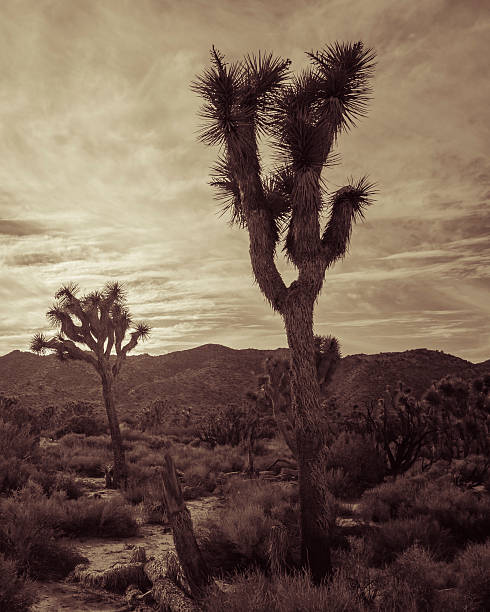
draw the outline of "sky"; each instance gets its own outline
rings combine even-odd
[[[315,311],[315,333],[337,335],[344,354],[396,351],[423,347],[442,350],[476,362],[490,358],[488,279],[490,254],[488,202],[490,194],[490,83],[488,65],[490,50],[490,3],[477,0],[288,0],[214,1],[120,0],[2,0],[0,7],[0,355],[15,349],[27,350],[33,332],[49,330],[45,316],[59,285],[74,280],[87,292],[115,279],[126,283],[129,307],[136,318],[152,325],[151,338],[134,352],[158,354],[216,342],[235,348],[274,348],[287,345],[281,317],[271,310],[252,279],[246,231],[231,227],[221,216],[209,182],[209,170],[218,152],[197,141],[199,98],[190,90],[190,82],[208,65],[211,44],[232,60],[263,49],[291,59],[293,71],[307,67],[305,51],[318,50],[335,41],[362,41],[377,51],[377,66],[368,116],[337,142],[342,164],[325,172],[327,187],[332,191],[366,173],[380,190],[364,221],[354,228],[349,256],[329,271]],[[282,261],[277,262],[289,282],[294,278],[294,270]]]

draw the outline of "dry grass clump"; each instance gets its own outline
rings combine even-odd
[[[381,523],[378,529],[372,529],[367,538],[372,543],[374,563],[388,562],[398,553],[417,542],[428,548],[438,559],[451,560],[458,548],[464,547],[469,541],[482,542],[490,533],[490,499],[486,496],[481,496],[470,490],[462,490],[453,484],[444,476],[433,480],[423,475],[401,477],[397,481],[383,484],[365,493],[361,499],[360,516],[366,520]]]
[[[11,497],[0,501],[0,511],[4,524],[9,524],[13,530],[19,525],[21,518],[27,528],[51,529],[62,535],[72,537],[131,537],[137,533],[137,525],[130,508],[117,499],[108,500],[84,498],[73,500],[68,500],[64,494],[56,493],[49,498],[42,494],[41,488],[35,483],[29,482],[25,488]]]
[[[136,562],[127,564],[116,564],[111,569],[103,571],[92,570],[84,565],[80,565],[75,568],[71,576],[72,580],[79,582],[84,585],[91,588],[97,588],[120,594],[124,593],[129,586],[134,586],[142,591],[148,590],[151,585],[144,571],[144,567],[143,563]]]
[[[471,544],[461,553],[456,558],[454,564],[458,588],[467,610],[473,612],[483,612],[490,609],[490,538],[485,543],[475,544]]]
[[[340,573],[327,585],[318,587],[314,586],[307,575],[302,573],[275,575],[269,578],[257,571],[252,571],[238,576],[234,579],[232,588],[224,592],[212,592],[204,602],[204,609],[208,612],[276,612],[318,612],[363,612],[368,610],[355,590],[344,575]]]
[[[37,599],[34,584],[23,576],[19,576],[19,570],[15,561],[8,559],[0,552],[0,610],[11,612],[27,612],[31,606]]]
[[[289,546],[284,562],[293,566],[297,560],[299,541],[297,493],[292,487],[285,487],[278,484],[256,480],[247,480],[236,478],[228,482],[224,487],[226,506],[219,511],[217,516],[211,517],[202,524],[201,546],[205,557],[210,566],[217,571],[228,572],[256,565],[266,569],[269,564],[269,546],[271,530],[276,525],[281,525],[286,529]]]
[[[383,457],[377,452],[373,443],[370,439],[354,433],[340,432],[323,451],[322,462],[323,472],[322,477],[330,493],[338,498],[345,499],[358,498],[365,490],[382,482],[386,472],[386,465]]]

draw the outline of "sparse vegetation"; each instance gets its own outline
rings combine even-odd
[[[112,461],[111,438],[105,431],[98,406],[81,400],[30,414],[19,401],[4,397],[0,417],[0,438],[5,452],[0,463],[0,562],[5,579],[0,580],[0,606],[26,611],[35,596],[31,580],[59,580],[75,570],[74,579],[89,587],[121,593],[135,581],[145,590],[150,586],[139,561],[126,563],[103,571],[94,571],[77,550],[78,538],[122,539],[137,534],[137,520],[167,528],[169,523],[162,472],[163,453],[169,448],[174,458],[184,498],[194,500],[211,495],[220,497],[220,506],[196,527],[203,558],[215,576],[224,577],[229,586],[225,591],[215,590],[201,601],[204,610],[322,610],[327,605],[332,609],[454,612],[487,610],[490,601],[487,586],[490,536],[489,457],[481,434],[474,444],[468,442],[477,413],[482,421],[489,393],[482,377],[466,384],[449,378],[434,385],[415,405],[406,392],[404,401],[393,401],[386,420],[391,442],[403,443],[404,433],[397,409],[416,406],[420,419],[411,421],[414,427],[437,424],[434,391],[443,388],[441,404],[452,415],[446,425],[447,436],[428,436],[426,445],[399,470],[394,471],[378,434],[362,420],[354,421],[359,413],[333,415],[334,402],[324,403],[331,416],[322,433],[323,449],[313,475],[323,499],[321,519],[330,535],[332,574],[330,581],[316,586],[301,568],[300,506],[294,455],[275,426],[261,440],[254,440],[254,473],[250,472],[250,415],[242,404],[217,409],[217,420],[208,417],[210,439],[198,439],[188,427],[181,436],[165,434],[166,425],[155,422],[144,431],[124,421],[120,435],[128,466],[128,487],[108,500],[88,496],[92,487],[102,486],[104,468]],[[260,427],[270,427],[271,406],[260,387],[249,405],[259,414]],[[60,425],[86,416],[103,427],[64,430]],[[289,376],[288,360],[269,361],[268,378],[259,379],[260,385],[270,386],[278,363]],[[267,405],[259,406],[256,401],[261,396]],[[181,578],[179,589],[188,588]],[[381,407],[377,420],[383,422]],[[474,415],[466,421],[467,410]]]

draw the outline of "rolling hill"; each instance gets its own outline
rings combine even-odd
[[[154,399],[166,399],[175,410],[190,408],[192,414],[198,414],[240,399],[246,391],[255,388],[257,375],[261,374],[263,361],[270,355],[287,356],[287,349],[265,350],[246,349],[236,350],[214,344],[207,344],[199,347],[158,356],[145,355],[129,356],[121,371],[116,390],[121,417],[133,415]],[[355,404],[361,404],[380,397],[387,384],[395,385],[401,379],[418,397],[435,381],[450,373],[472,378],[490,371],[490,361],[475,364],[442,352],[423,349],[416,349],[402,352],[350,355],[343,358],[329,389],[331,396],[336,397],[340,410],[347,410]],[[76,362],[59,362],[54,355],[40,356],[16,350],[0,358],[0,392],[18,397],[25,406],[39,407],[62,404],[71,400],[83,400],[101,403],[101,393],[98,376],[87,364]]]

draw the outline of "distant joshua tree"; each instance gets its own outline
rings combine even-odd
[[[193,88],[205,101],[201,115],[205,121],[200,138],[207,145],[219,145],[222,154],[214,168],[211,183],[225,202],[224,209],[231,214],[231,220],[249,232],[251,265],[258,286],[272,307],[284,320],[291,356],[292,377],[291,385],[300,478],[300,496],[303,563],[310,568],[315,581],[320,581],[331,571],[330,536],[322,526],[321,516],[324,511],[323,494],[313,475],[321,446],[316,422],[321,410],[320,386],[317,374],[313,328],[313,310],[323,284],[325,271],[347,253],[353,222],[363,218],[363,209],[372,202],[373,186],[366,178],[351,182],[325,198],[322,170],[335,161],[332,148],[341,132],[349,129],[365,112],[370,93],[369,81],[374,69],[374,52],[357,43],[335,43],[321,51],[307,54],[312,66],[295,77],[289,74],[290,60],[277,58],[268,53],[245,57],[242,61],[228,64],[221,53],[213,47],[210,66],[193,82]],[[276,153],[276,167],[266,176],[263,171],[257,142],[261,136],[268,136]],[[276,265],[275,258],[279,245],[298,272],[298,278],[287,287]],[[323,211],[328,211],[328,219],[323,222]]]
[[[54,337],[48,339],[43,333],[35,334],[31,342],[31,350],[38,353],[50,350],[62,360],[80,360],[91,364],[100,376],[114,454],[114,469],[113,486],[120,487],[125,485],[127,478],[127,469],[115,403],[114,382],[128,353],[137,346],[138,342],[147,338],[151,328],[145,323],[133,324],[132,317],[126,305],[125,291],[119,282],[108,282],[101,291],[95,291],[77,298],[79,287],[73,283],[61,287],[55,294],[56,301],[46,315],[51,325],[60,329]],[[123,344],[126,334],[132,325],[134,329],[127,344]],[[83,345],[90,350],[85,350],[76,345]],[[111,354],[114,348],[115,356]]]

